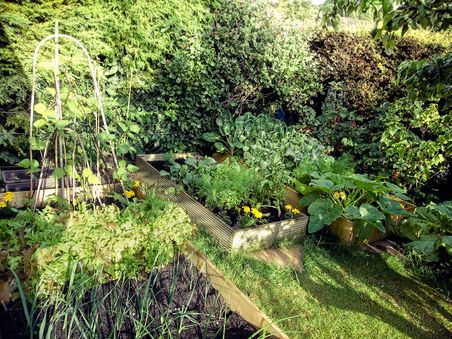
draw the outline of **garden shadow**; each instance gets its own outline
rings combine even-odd
[[[345,249],[340,246],[322,248],[329,261],[325,261],[325,257],[308,254],[309,266],[301,273],[297,273],[300,277],[300,287],[319,302],[323,304],[347,311],[358,312],[377,319],[386,323],[409,337],[420,338],[450,338],[451,333],[434,314],[440,314],[448,321],[452,321],[452,314],[442,306],[438,300],[443,297],[432,298],[437,294],[431,290],[427,293],[428,287],[402,275],[389,266],[387,262],[380,256],[361,252],[357,249]],[[378,300],[390,300],[402,312],[396,312],[380,304]],[[369,294],[360,291],[357,287],[360,283],[377,295],[377,300],[370,298]],[[322,272],[318,277],[311,269],[311,265]],[[408,314],[410,318],[417,319],[416,323],[404,316],[404,312]],[[444,299],[445,303],[449,302]]]

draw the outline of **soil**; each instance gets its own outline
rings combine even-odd
[[[117,338],[135,338],[137,329],[134,325],[133,318],[142,310],[138,306],[143,299],[147,292],[150,298],[144,301],[145,309],[149,314],[146,325],[150,337],[170,337],[169,332],[164,332],[161,323],[161,319],[166,319],[173,337],[182,338],[248,338],[257,330],[235,313],[230,311],[217,291],[211,287],[208,281],[185,257],[181,256],[171,264],[152,272],[143,280],[130,279],[120,282],[111,282],[89,289],[81,300],[77,300],[80,306],[80,310],[88,317],[92,311],[89,306],[92,299],[103,300],[99,310],[98,337],[103,338],[111,337],[113,324],[118,322],[119,314],[118,310],[127,309],[127,316],[117,332]],[[10,338],[18,339],[30,337],[26,325],[26,321],[20,300],[6,305],[6,309],[0,305],[0,338],[5,339]],[[62,338],[68,337],[61,321],[56,323],[51,337]],[[78,338],[82,336],[78,331],[72,333],[71,338]],[[39,318],[36,328],[36,332],[41,327]],[[184,331],[178,333],[181,323],[184,327]]]
[[[191,195],[196,199],[213,213],[220,217],[223,221],[234,229],[238,229],[246,227],[241,225],[239,221],[240,217],[244,213],[240,213],[237,209],[233,209],[223,210],[216,208],[210,208],[204,204],[203,200],[196,196]],[[263,219],[257,223],[257,225],[280,221],[286,219],[283,211],[279,216],[278,211],[274,208],[261,208],[260,210],[264,215]],[[149,163],[159,171],[163,170],[170,173],[170,166],[168,162],[164,161],[153,161]],[[183,165],[184,159],[177,159],[174,161]],[[184,184],[184,189],[188,191],[186,186]]]

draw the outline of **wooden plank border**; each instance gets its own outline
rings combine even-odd
[[[188,241],[185,245],[185,251],[190,262],[204,275],[205,275],[212,285],[221,295],[230,309],[238,314],[245,320],[256,328],[262,329],[262,335],[267,338],[272,338],[289,339],[289,337],[265,314],[228,278],[223,275],[224,274]]]
[[[157,159],[149,161],[160,161],[165,158],[163,154],[138,156],[136,160],[136,165],[141,169],[133,175],[138,180],[146,184],[156,187],[156,193],[161,197],[177,203],[187,212],[193,222],[206,230],[218,240],[221,245],[228,249],[255,248],[266,248],[281,240],[300,240],[306,233],[308,218],[305,214],[301,214],[298,218],[264,224],[244,229],[233,229],[222,220],[185,192],[178,190],[174,184],[169,180],[160,176],[159,172],[147,159]],[[175,155],[181,158],[185,158],[194,153]]]

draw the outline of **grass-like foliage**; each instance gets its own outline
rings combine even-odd
[[[230,331],[237,331],[237,315],[231,314],[221,297],[213,289],[210,284],[186,258],[178,257],[167,266],[153,270],[142,279],[128,279],[124,276],[117,280],[102,284],[97,283],[102,278],[97,275],[82,275],[84,267],[78,264],[70,265],[68,281],[64,290],[60,290],[49,298],[44,298],[38,293],[33,300],[28,300],[16,275],[16,281],[22,297],[22,303],[30,336],[48,337],[85,338],[105,337],[138,338],[208,338],[225,336]],[[247,336],[254,332],[253,327],[247,327]],[[160,261],[156,255],[154,266]],[[236,321],[229,325],[230,319]]]

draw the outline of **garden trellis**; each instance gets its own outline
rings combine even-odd
[[[44,176],[52,161],[50,160],[52,145],[56,194],[71,201],[75,201],[75,189],[78,181],[83,186],[89,186],[92,196],[100,202],[97,186],[102,184],[101,174],[106,174],[104,170],[108,167],[107,160],[102,152],[102,146],[108,147],[111,153],[114,169],[118,169],[118,162],[104,112],[101,93],[93,61],[86,48],[78,39],[58,32],[58,24],[55,24],[55,34],[47,36],[39,42],[35,50],[33,58],[32,85],[30,109],[30,133],[29,166],[31,172],[36,171],[38,166],[33,158],[33,150],[37,149],[42,152],[42,165],[36,188],[33,184],[33,175],[30,176],[30,191],[35,196],[34,209],[36,207],[40,191],[43,187]],[[92,111],[95,120],[90,122],[90,113],[86,114],[80,102],[71,102],[69,90],[63,104],[62,99],[62,92],[60,74],[59,39],[65,39],[71,41],[80,49],[86,59],[92,81],[94,102],[96,107]],[[42,103],[36,104],[37,62],[42,47],[50,41],[54,41],[55,51],[53,63],[53,74],[54,88],[47,88],[53,97],[52,103],[53,111]],[[69,112],[66,117],[65,106],[71,103],[81,111],[83,120],[78,118],[74,112]],[[45,138],[44,145],[39,143],[40,136]],[[42,118],[35,120],[35,113],[40,114]],[[33,132],[34,127],[37,131],[35,136]],[[82,133],[81,128],[83,130],[89,133]],[[88,121],[88,126],[84,125]]]

